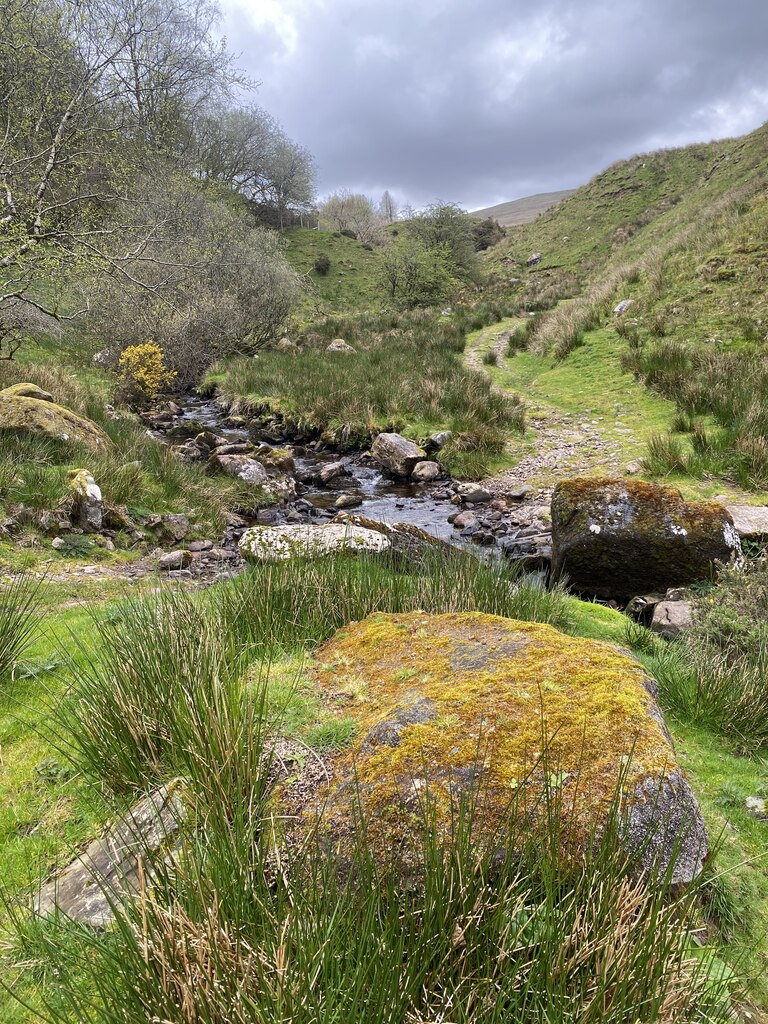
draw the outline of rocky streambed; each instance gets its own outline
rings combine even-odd
[[[380,434],[369,451],[341,451],[321,438],[287,435],[274,423],[250,423],[244,417],[232,416],[214,400],[189,396],[144,416],[153,435],[170,444],[179,458],[208,465],[266,490],[276,501],[231,527],[229,540],[236,540],[243,530],[253,525],[325,524],[347,511],[381,523],[402,523],[420,529],[434,538],[484,553],[521,561],[527,569],[544,571],[551,557],[548,503],[537,499],[526,486],[514,488],[508,495],[495,495],[481,485],[452,480],[439,465],[439,450],[450,435],[434,435],[424,451],[409,457],[406,440],[395,434]]]

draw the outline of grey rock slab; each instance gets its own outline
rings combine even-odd
[[[99,929],[106,927],[113,919],[113,904],[123,896],[137,892],[141,869],[146,857],[166,847],[170,856],[181,824],[185,817],[185,807],[179,791],[179,784],[171,783],[142,799],[100,837],[92,841],[81,854],[57,875],[42,885],[35,899],[35,913],[41,917],[48,917],[58,912],[75,921]]]
[[[732,505],[726,505],[727,510],[731,515],[736,530],[740,537],[749,539],[768,536],[768,506]]]
[[[659,602],[654,608],[651,629],[668,639],[673,639],[693,626],[692,606],[689,602],[681,600]]]

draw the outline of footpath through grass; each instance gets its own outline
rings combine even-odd
[[[508,318],[499,323],[468,335],[467,352],[474,351],[496,387],[525,397],[528,429],[523,439],[509,438],[508,451],[514,457],[556,450],[559,438],[566,439],[584,425],[591,427],[607,445],[604,460],[599,453],[585,453],[584,460],[565,472],[546,471],[532,477],[531,482],[537,486],[548,486],[564,475],[599,475],[605,472],[608,459],[624,473],[627,463],[642,461],[648,454],[648,442],[669,430],[677,414],[676,404],[647,387],[630,372],[623,372],[621,359],[627,345],[611,324],[587,333],[583,344],[561,360],[527,351],[508,356],[504,337],[523,321],[518,318]],[[758,502],[768,495],[745,492],[735,484],[717,477],[699,479],[673,472],[664,475],[664,481],[679,488],[688,499],[699,499],[724,494],[734,501]],[[486,362],[483,356],[495,349],[498,354],[495,362]],[[648,476],[642,468],[638,476]]]

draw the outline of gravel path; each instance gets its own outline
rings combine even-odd
[[[526,399],[526,426],[534,435],[531,441],[532,451],[527,453],[511,468],[481,482],[496,495],[502,496],[525,485],[532,485],[538,500],[546,500],[558,480],[577,475],[620,475],[623,471],[620,449],[615,441],[605,437],[598,423],[594,423],[582,416],[562,412],[544,404]],[[465,356],[467,366],[487,374],[486,366],[482,361],[484,344],[490,335],[494,337],[492,348],[496,351],[499,364],[503,365],[510,331],[491,327],[482,332]],[[510,439],[509,452],[519,454],[521,442]],[[494,390],[510,393],[495,385]]]

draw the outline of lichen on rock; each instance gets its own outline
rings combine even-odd
[[[513,802],[522,792],[529,802],[538,800],[553,778],[577,844],[600,829],[619,792],[629,808],[644,805],[627,817],[627,844],[638,850],[658,826],[649,848],[665,867],[678,840],[682,846],[675,868],[675,880],[688,881],[699,872],[706,849],[706,832],[694,797],[677,764],[671,742],[655,700],[655,685],[635,659],[612,645],[564,635],[547,626],[478,613],[435,615],[417,612],[405,614],[377,614],[343,629],[317,652],[313,672],[328,708],[355,722],[358,740],[334,760],[332,782],[302,811],[308,820],[319,814],[321,830],[341,853],[353,832],[357,807],[364,813],[367,834],[376,850],[408,858],[418,834],[421,802],[427,790],[437,836],[448,839],[463,796],[478,801],[474,827],[485,838],[505,835]],[[675,835],[667,836],[663,824],[665,814],[677,821]]]
[[[552,497],[553,573],[556,578],[566,577],[577,590],[603,597],[623,597],[656,591],[711,578],[718,562],[727,564],[740,556],[739,539],[728,511],[718,502],[686,502],[677,489],[636,480],[607,478],[577,478],[558,482]]]
[[[330,524],[323,526],[297,524],[271,527],[252,527],[244,533],[239,542],[240,552],[248,559],[258,561],[283,561],[295,558],[316,558],[338,552],[351,553],[364,552],[380,553],[389,550],[390,541],[381,533],[348,524]]]

